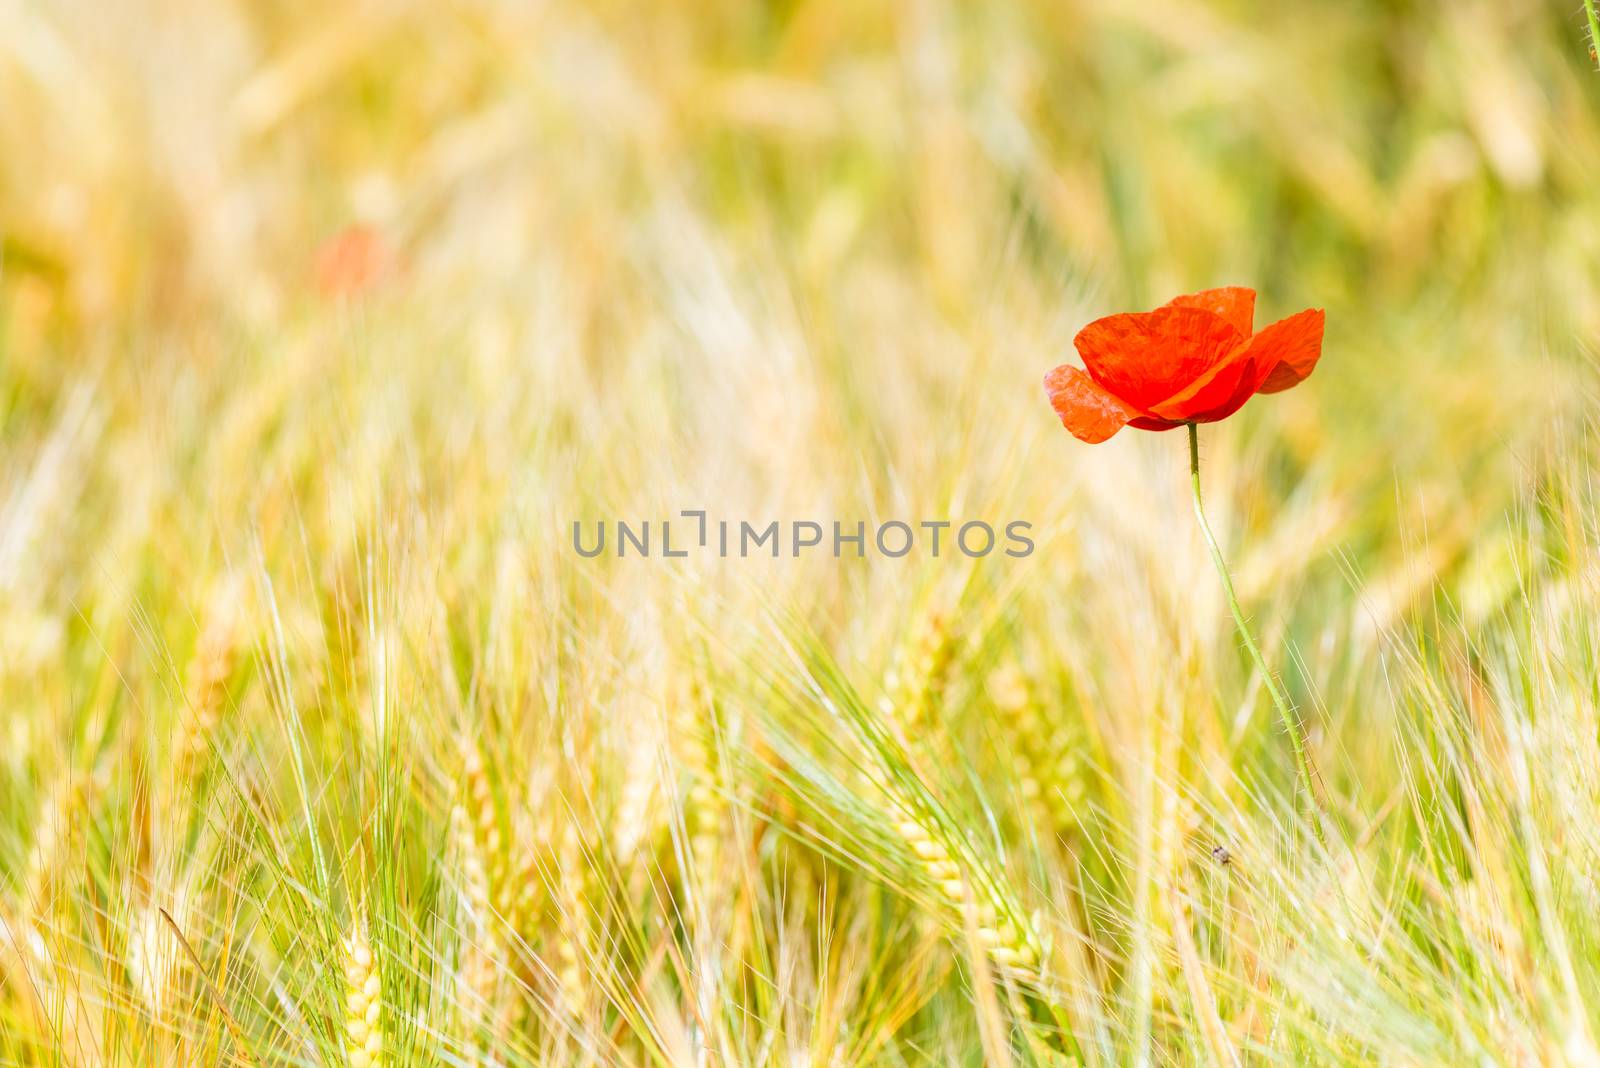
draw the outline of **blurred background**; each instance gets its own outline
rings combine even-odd
[[[296,409],[332,403],[328,381],[400,365],[435,380],[434,416],[458,398],[481,426],[493,421],[474,389],[539,409],[540,436],[602,463],[616,503],[630,503],[662,473],[695,483],[838,491],[835,478],[796,462],[820,436],[858,433],[873,443],[843,466],[909,485],[951,480],[973,442],[1050,432],[1035,387],[1084,320],[1216,283],[1258,287],[1264,322],[1311,304],[1328,308],[1330,364],[1313,389],[1252,407],[1246,418],[1285,438],[1285,459],[1387,499],[1392,476],[1446,512],[1501,489],[1514,449],[1585,398],[1588,343],[1597,330],[1594,87],[1581,8],[1530,2],[1426,4],[832,4],[780,4],[282,4],[15,5],[5,12],[0,181],[9,442],[36,441],[82,383],[180,436],[186,407],[264,374]],[[1065,469],[1087,455],[1057,438],[1028,461]],[[179,491],[246,495],[260,487],[196,478]]]
[[[863,784],[817,755],[832,708],[897,706],[912,675],[952,740],[987,738],[1018,677],[1046,711],[1029,723],[1059,767],[1017,778],[1005,745],[943,779],[948,805],[990,830],[990,861],[1032,857],[1014,906],[1050,946],[1089,946],[1060,967],[1077,1058],[1108,1063],[1307,1057],[1588,1061],[1592,881],[1565,883],[1574,950],[1564,957],[1526,852],[1467,881],[1502,930],[1463,927],[1467,788],[1416,769],[1457,751],[1429,731],[1498,692],[1487,649],[1554,650],[1515,614],[1547,594],[1552,627],[1593,618],[1589,491],[1600,309],[1600,82],[1579,2],[862,2],[265,2],[0,0],[0,848],[10,936],[0,1060],[153,1063],[192,1039],[273,1062],[335,1062],[346,1044],[338,983],[354,932],[377,948],[393,1049],[491,1049],[512,1062],[758,1061],[776,1047],[797,1063],[996,1063],[986,1001],[919,942],[873,943],[854,975],[876,1006],[833,1030],[705,978],[704,945],[670,925],[653,881],[695,851],[673,837],[722,836],[751,895],[703,930],[743,932],[715,949],[805,1004],[847,989],[822,963],[784,971],[749,947],[792,923],[801,944],[855,921],[765,898],[778,839],[843,886],[917,885],[873,865]],[[1088,319],[1228,283],[1258,288],[1258,325],[1313,305],[1327,309],[1326,355],[1310,381],[1201,432],[1208,496],[1247,607],[1308,720],[1332,814],[1371,853],[1369,917],[1386,918],[1368,953],[1279,942],[1282,989],[1202,930],[1188,949],[1163,872],[1255,841],[1260,871],[1290,864],[1293,772],[1191,525],[1182,436],[1128,432],[1090,449],[1058,427],[1039,384]],[[1039,545],[1029,560],[586,561],[570,552],[572,521],[662,519],[690,507],[735,520],[1026,519]],[[476,1026],[441,1023],[472,932],[431,928],[476,848],[506,943],[552,966],[530,978],[506,951],[473,996],[487,1003],[656,960],[664,987],[600,981],[558,1027],[487,1009]],[[1583,666],[1565,684],[1573,734],[1551,742],[1575,784],[1505,841],[1589,819],[1593,650],[1574,636]],[[1324,885],[1292,864],[1256,905],[1260,929],[1331,907]],[[171,1001],[169,975],[202,958],[237,996]],[[1468,991],[1427,924],[1495,962]],[[1495,741],[1484,781],[1527,786]],[[1034,824],[1016,814],[1043,793],[1073,810]],[[604,897],[587,938],[556,919]],[[918,976],[915,994],[872,987],[879,968]],[[1355,1000],[1372,969],[1397,983],[1382,1002]],[[541,906],[499,899],[517,876]],[[1592,871],[1590,840],[1557,855]],[[682,935],[676,972],[651,954]]]

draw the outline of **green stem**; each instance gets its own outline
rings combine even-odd
[[[1313,829],[1319,843],[1326,845],[1323,833],[1320,810],[1315,790],[1311,760],[1300,722],[1275,676],[1268,668],[1242,612],[1223,556],[1203,511],[1200,477],[1197,424],[1190,421],[1187,425],[1188,433],[1191,480],[1195,515],[1217,571],[1239,634],[1277,709],[1281,722],[1291,741],[1301,784]]]
[[[1600,18],[1597,14],[1595,0],[1584,0],[1589,32],[1589,42],[1592,54],[1596,54],[1596,62],[1600,65]]]

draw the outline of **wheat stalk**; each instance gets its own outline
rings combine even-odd
[[[488,872],[469,817],[459,802],[451,808],[451,832],[452,854],[456,862],[458,887],[461,898],[461,950],[457,973],[458,990],[457,1000],[469,1034],[475,1031],[494,1010],[497,998],[498,978],[495,949],[497,942],[491,923],[491,906]]]
[[[1059,835],[1076,830],[1085,794],[1076,737],[1062,725],[1053,722],[1048,710],[1033,697],[1026,679],[1018,666],[1010,662],[990,679],[990,691],[1002,725],[1006,728],[1015,764],[1017,787],[1026,804],[1045,819],[1047,825]]]
[[[187,781],[197,774],[209,753],[227,695],[227,684],[234,671],[239,651],[240,607],[241,584],[230,581],[219,585],[209,598],[204,623],[193,654],[185,673],[184,702],[179,713],[179,731],[174,746],[174,763],[181,781]]]
[[[189,895],[181,890],[174,897],[171,908],[163,912],[162,907],[151,903],[141,904],[134,909],[127,932],[127,966],[134,988],[156,1021],[164,1021],[174,1012],[173,997],[191,963],[174,927],[188,926],[192,911]]]
[[[556,929],[554,933],[554,975],[558,990],[568,1011],[575,1016],[581,1016],[588,1006],[587,955],[588,908],[584,887],[586,866],[582,839],[575,820],[570,818],[562,821],[555,853]]]
[[[1016,909],[995,897],[993,875],[964,860],[932,818],[918,815],[912,804],[902,797],[891,797],[890,806],[894,829],[916,859],[916,864],[946,906],[945,923],[953,933],[961,929],[970,915],[976,922],[978,940],[992,962],[1019,979],[1037,983],[1042,956],[1036,935],[1028,926],[1014,919]]]
[[[909,737],[915,737],[926,729],[942,695],[954,657],[955,645],[951,638],[946,617],[938,611],[928,610],[919,614],[908,640],[896,652],[894,661],[885,676],[884,692],[879,705],[880,711]]]
[[[368,941],[358,925],[353,924],[343,943],[346,993],[344,1034],[346,1050],[350,1068],[379,1068],[384,1062],[385,1034],[383,1024],[384,1007],[382,978],[379,963]]]

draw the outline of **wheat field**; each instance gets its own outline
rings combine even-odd
[[[1600,1065],[1600,377],[1600,85],[1582,1],[951,0],[595,0],[0,0],[0,1065]],[[1325,357],[1310,381],[1200,431],[1206,503],[1251,625],[1296,708],[1317,777],[1307,798],[1285,732],[1239,639],[1190,510],[1184,435],[1130,432],[1090,448],[1061,430],[1039,384],[1087,320],[1222,283],[1256,286],[1265,322],[1308,305],[1327,309]],[[722,524],[780,527],[771,550],[712,552]],[[902,557],[874,538],[894,522],[918,538]],[[954,541],[968,523],[998,538],[980,554]]]

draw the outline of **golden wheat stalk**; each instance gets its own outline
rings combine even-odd
[[[974,863],[961,857],[932,819],[918,816],[912,805],[900,797],[891,797],[890,807],[895,831],[908,847],[925,878],[935,887],[948,909],[941,920],[953,934],[963,928],[969,917],[975,920],[979,942],[992,962],[1022,980],[1037,981],[1042,955],[1036,936],[1030,927],[1014,918],[1016,909],[995,897],[992,873],[978,870]]]
[[[931,610],[921,613],[909,639],[897,652],[884,680],[884,692],[879,705],[880,711],[909,737],[915,737],[927,727],[942,694],[954,659],[955,648],[943,613]]]
[[[688,731],[690,742],[685,761],[689,781],[684,800],[689,859],[696,871],[715,871],[727,827],[727,802],[723,792],[721,762],[715,725],[709,715],[702,721],[691,724]],[[696,701],[694,708],[705,708],[704,704]]]
[[[515,808],[508,816],[515,837],[509,844],[502,828],[501,810],[482,750],[476,743],[466,739],[461,743],[463,767],[457,805],[462,814],[451,819],[465,824],[456,835],[482,868],[482,887],[487,905],[480,913],[486,928],[492,924],[516,935],[527,935],[533,915],[537,889],[538,847],[525,813]]]
[[[141,904],[135,908],[129,922],[126,945],[126,963],[133,986],[146,1008],[159,1023],[175,1015],[174,999],[191,964],[176,930],[188,925],[191,909],[189,895],[180,889],[174,896],[171,907],[165,911],[154,903]]]
[[[1055,722],[1047,709],[1035,699],[1019,666],[1009,662],[989,679],[990,692],[1001,724],[1005,727],[1014,759],[1018,791],[1029,806],[1045,818],[1049,827],[1057,834],[1067,834],[1077,828],[1085,793],[1075,736],[1064,726]]]
[[[83,847],[86,819],[103,788],[95,772],[61,777],[45,802],[36,822],[37,831],[25,865],[22,883],[21,908],[25,914],[37,917],[48,915],[63,904],[70,885],[65,868],[75,853]]]
[[[208,599],[205,619],[195,649],[185,673],[184,703],[180,710],[178,735],[174,743],[173,761],[181,782],[193,778],[203,766],[210,751],[227,697],[227,685],[236,665],[239,648],[241,584],[230,580],[219,584]]]
[[[457,972],[457,999],[463,1022],[469,1034],[474,1032],[495,1012],[498,974],[495,949],[497,942],[490,913],[492,908],[488,874],[481,851],[474,836],[470,818],[460,803],[451,808],[451,853],[455,861],[461,903],[460,956]]]
[[[553,950],[554,962],[553,969],[558,991],[567,1010],[575,1016],[582,1016],[589,1004],[587,973],[587,937],[589,917],[585,886],[586,865],[582,840],[575,819],[563,820],[556,852],[555,890],[557,901]]]
[[[384,1062],[385,1035],[383,1025],[383,986],[379,963],[359,924],[353,924],[343,944],[346,990],[344,1036],[350,1068],[379,1068]]]

